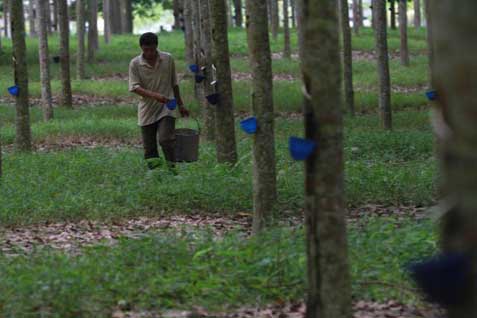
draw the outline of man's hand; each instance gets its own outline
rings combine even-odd
[[[182,105],[179,106],[179,111],[182,117],[189,117],[190,115],[189,111]]]
[[[162,103],[165,104],[170,101],[169,100],[169,99],[158,93],[154,93],[153,98]]]

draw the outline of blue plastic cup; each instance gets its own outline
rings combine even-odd
[[[189,67],[190,71],[194,73],[198,73],[199,71],[199,66],[196,64],[193,64],[189,65]]]
[[[19,94],[19,87],[16,85],[13,86],[8,88],[8,92],[13,96],[18,96]]]
[[[436,100],[438,96],[437,91],[433,90],[434,91],[430,91],[426,92],[426,97],[427,95],[428,100],[433,101],[435,101]]]
[[[293,159],[299,161],[305,160],[314,152],[317,147],[316,143],[312,140],[295,137],[290,137],[289,140],[289,147],[290,153]]]
[[[214,105],[218,104],[219,100],[219,96],[220,97],[218,93],[216,93],[206,96],[207,101],[211,104]]]
[[[175,110],[177,106],[177,100],[175,99],[173,99],[171,100],[166,103],[166,107],[170,110]]]
[[[255,134],[257,130],[258,125],[256,117],[250,117],[246,119],[245,119],[240,122],[240,127],[241,125],[242,130],[248,134]]]

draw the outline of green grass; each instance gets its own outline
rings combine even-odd
[[[238,233],[230,233],[220,240],[207,232],[176,231],[151,235],[139,240],[121,240],[117,246],[85,248],[80,256],[69,256],[59,252],[47,251],[37,252],[33,256],[9,258],[0,257],[0,313],[4,316],[46,315],[50,317],[110,317],[112,309],[120,302],[136,310],[164,311],[170,308],[188,309],[200,305],[210,310],[227,310],[243,305],[264,305],[278,301],[301,300],[305,293],[306,261],[304,251],[304,234],[302,229],[271,229],[257,238],[245,239]],[[404,294],[400,290],[367,283],[379,281],[386,284],[407,287],[412,287],[404,268],[410,262],[432,254],[436,249],[435,237],[432,223],[428,221],[397,223],[391,219],[369,220],[366,227],[349,226],[350,259],[354,297],[382,301],[390,299],[406,302],[415,302],[419,297],[411,293]]]

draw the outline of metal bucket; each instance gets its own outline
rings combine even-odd
[[[200,127],[198,122],[199,121],[195,120],[197,124],[198,128],[197,130],[188,128],[181,128],[175,129],[176,140],[175,147],[175,162],[194,162],[198,160],[199,156]]]

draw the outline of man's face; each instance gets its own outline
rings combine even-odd
[[[147,60],[152,60],[156,57],[157,51],[157,46],[155,45],[142,45],[141,48],[143,53],[143,57]]]

